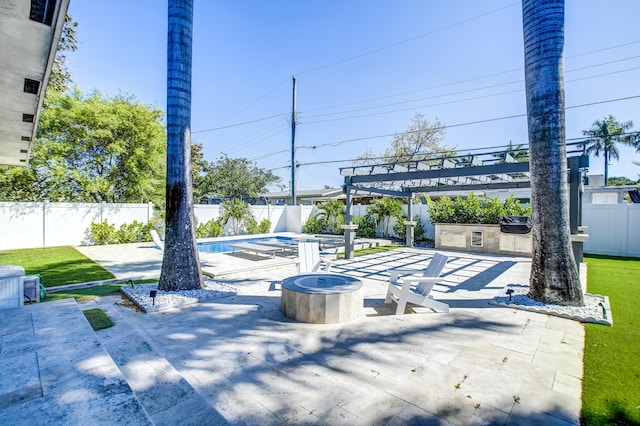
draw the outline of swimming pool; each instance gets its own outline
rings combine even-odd
[[[197,243],[198,251],[205,253],[218,253],[231,252],[234,250],[228,246],[229,244],[238,243],[253,243],[262,241],[277,240],[283,243],[292,243],[293,239],[289,237],[276,236],[276,237],[249,238],[218,241],[201,242]]]

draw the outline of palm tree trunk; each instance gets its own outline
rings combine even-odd
[[[167,162],[165,232],[165,247],[159,289],[166,291],[171,291],[202,288],[202,273],[200,267],[194,228],[194,215],[193,210],[190,154],[191,150],[190,130],[191,118],[191,66],[192,44],[193,0],[168,0],[168,65],[167,88]]]
[[[609,158],[608,151],[606,150],[604,150],[604,156],[603,154],[604,160],[604,186],[608,186],[608,164]]]
[[[583,298],[576,263],[571,249],[569,219],[564,104],[563,56],[564,34],[564,0],[523,0],[523,19],[525,58],[525,72],[530,152],[531,196],[533,211],[533,247],[530,283],[530,296],[544,302],[568,305],[583,305]]]

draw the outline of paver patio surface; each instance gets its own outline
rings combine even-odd
[[[579,322],[541,314],[493,306],[486,303],[509,283],[527,284],[530,259],[445,252],[451,259],[444,271],[444,283],[435,287],[433,296],[450,304],[451,312],[444,314],[417,307],[402,316],[394,316],[395,306],[384,304],[389,268],[424,268],[434,250],[405,248],[336,262],[332,271],[361,278],[365,287],[365,317],[342,324],[309,324],[290,321],[279,311],[279,281],[296,273],[293,266],[234,275],[222,280],[238,289],[237,295],[194,305],[147,314],[118,303],[119,296],[104,297],[82,305],[82,310],[100,305],[117,324],[112,328],[100,331],[96,334],[155,423],[194,423],[262,425],[266,424],[389,425],[428,424],[545,424],[558,425],[579,424],[584,328]],[[120,258],[114,253],[109,261],[122,265],[133,259]],[[117,275],[127,272],[121,265]]]

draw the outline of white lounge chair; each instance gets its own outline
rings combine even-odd
[[[272,257],[275,258],[276,252],[283,251],[283,249],[281,248],[272,247],[256,243],[246,242],[241,242],[237,243],[230,243],[229,247],[233,249],[232,254],[237,250],[247,251],[256,253],[255,254],[258,261],[260,258],[259,254],[271,254]]]
[[[298,259],[296,259],[299,274],[317,272],[330,272],[332,261],[320,257],[319,242],[306,242],[300,241],[298,244]]]
[[[407,303],[411,303],[430,308],[437,312],[449,312],[449,306],[445,303],[434,300],[430,293],[436,283],[441,281],[440,275],[449,258],[436,252],[433,257],[427,268],[423,271],[409,270],[390,270],[391,275],[385,303],[397,302],[396,316],[404,314],[405,308]],[[423,275],[415,275],[421,271]]]
[[[164,243],[160,238],[159,234],[158,233],[155,229],[152,229],[150,232],[151,236],[153,241],[160,250],[164,250]]]

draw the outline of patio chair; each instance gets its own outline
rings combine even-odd
[[[327,259],[320,257],[319,242],[308,242],[300,241],[298,244],[298,257],[296,260],[299,274],[317,272],[330,272],[332,262]]]
[[[449,306],[445,303],[434,300],[430,293],[436,283],[441,281],[440,275],[449,258],[439,253],[435,253],[428,266],[424,271],[395,269],[390,271],[390,280],[385,301],[385,303],[397,302],[396,316],[404,314],[405,308],[407,303],[411,303],[430,308],[437,312],[449,312]],[[423,275],[414,275],[421,271]]]
[[[150,232],[152,239],[158,249],[159,248],[160,250],[164,250],[164,243],[160,238],[159,234],[158,233],[155,229],[152,229]]]

